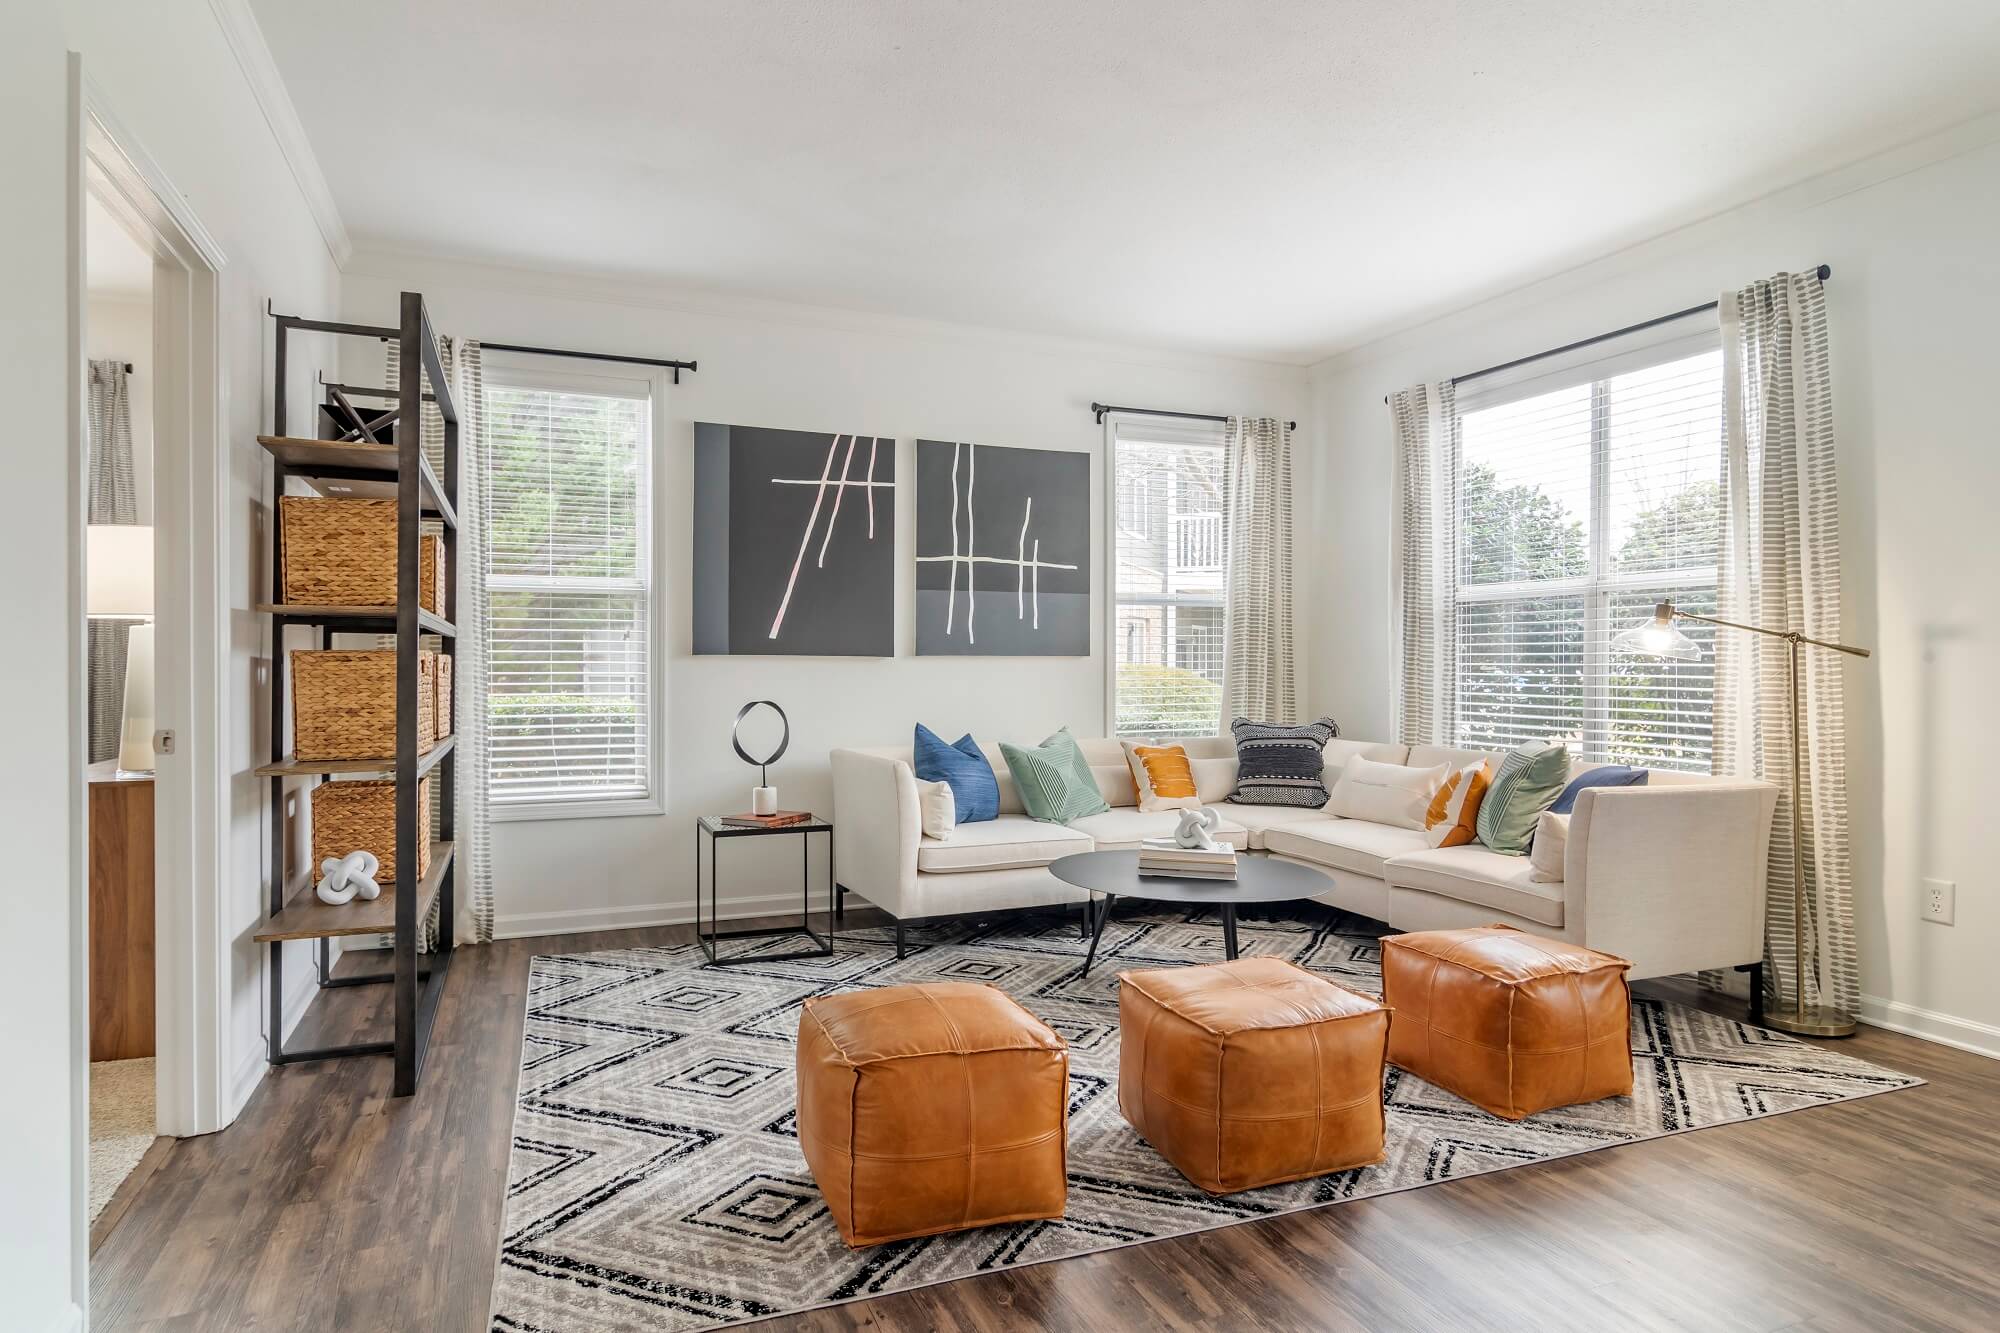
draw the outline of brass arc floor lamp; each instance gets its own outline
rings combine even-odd
[[[1794,898],[1793,933],[1795,978],[1793,1005],[1765,1013],[1766,1025],[1793,1034],[1824,1037],[1851,1036],[1856,1027],[1854,1018],[1836,1007],[1806,1004],[1805,877],[1803,863],[1802,742],[1800,706],[1800,663],[1802,646],[1826,649],[1862,658],[1871,656],[1867,649],[1811,638],[1796,630],[1781,631],[1704,616],[1681,610],[1669,599],[1657,603],[1652,618],[1612,637],[1611,650],[1682,660],[1700,660],[1702,648],[1675,626],[1676,619],[1699,622],[1785,640],[1789,645],[1790,762],[1792,795],[1791,845]],[[1818,944],[1815,931],[1814,954],[1817,963]]]

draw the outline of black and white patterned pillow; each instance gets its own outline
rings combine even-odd
[[[1328,801],[1329,792],[1323,781],[1324,746],[1339,733],[1337,724],[1327,716],[1308,724],[1288,725],[1254,722],[1239,717],[1231,724],[1238,757],[1237,787],[1228,799],[1233,803],[1320,808]]]

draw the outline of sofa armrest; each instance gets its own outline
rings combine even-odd
[[[903,917],[914,898],[917,856],[921,827],[914,773],[907,763],[899,759],[847,749],[831,750],[835,836],[835,875],[838,883],[894,916]]]
[[[1582,924],[1574,938],[1634,961],[1634,979],[1756,962],[1763,958],[1767,854],[1777,789],[1770,783],[1744,782],[1585,789],[1579,793],[1571,822],[1565,860],[1565,921]]]

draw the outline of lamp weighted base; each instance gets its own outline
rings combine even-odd
[[[1842,1037],[1854,1035],[1856,1028],[1856,1021],[1843,1011],[1831,1006],[1807,1006],[1802,1010],[1794,1006],[1767,1009],[1763,1019],[1764,1026],[1791,1034],[1816,1037]]]

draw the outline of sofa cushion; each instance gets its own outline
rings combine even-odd
[[[1528,858],[1498,854],[1480,844],[1423,850],[1391,858],[1386,868],[1386,878],[1393,887],[1419,890],[1477,906],[1491,908],[1551,927],[1562,927],[1564,916],[1563,885],[1533,882],[1533,867]]]
[[[922,781],[943,781],[952,787],[956,822],[962,824],[991,820],[999,813],[1000,805],[998,783],[992,766],[969,733],[949,745],[924,725],[918,723],[914,729],[911,763],[916,778]]]
[[[1231,805],[1226,810],[1226,820],[1244,827],[1248,833],[1250,850],[1267,850],[1265,836],[1268,830],[1310,822],[1325,822],[1329,817],[1320,811],[1305,807],[1281,806]]]
[[[1087,835],[1094,841],[1096,850],[1136,850],[1143,838],[1166,838],[1175,833],[1181,814],[1177,811],[1143,812],[1134,807],[1121,807],[1074,819],[1066,826],[1069,830]],[[1222,821],[1212,834],[1218,842],[1242,849],[1249,846],[1249,831],[1233,820],[1231,813],[1221,811]]]
[[[1338,734],[1338,728],[1331,718],[1323,717],[1309,724],[1291,725],[1258,722],[1239,717],[1231,724],[1238,755],[1237,787],[1229,799],[1233,803],[1322,807],[1329,795],[1322,779],[1325,745]]]
[[[922,838],[917,851],[917,870],[926,873],[954,873],[1043,866],[1060,857],[1094,849],[1089,836],[1063,826],[1036,821],[1022,815],[1002,815],[992,820],[956,826],[950,841]]]
[[[1327,814],[1412,829],[1424,829],[1426,810],[1436,792],[1450,777],[1453,770],[1444,765],[1426,769],[1380,763],[1356,756],[1346,764],[1325,805]]]
[[[1289,857],[1376,878],[1384,878],[1384,864],[1390,857],[1427,849],[1423,831],[1397,828],[1365,821],[1323,817],[1319,819],[1267,830],[1263,836],[1268,850]]]

